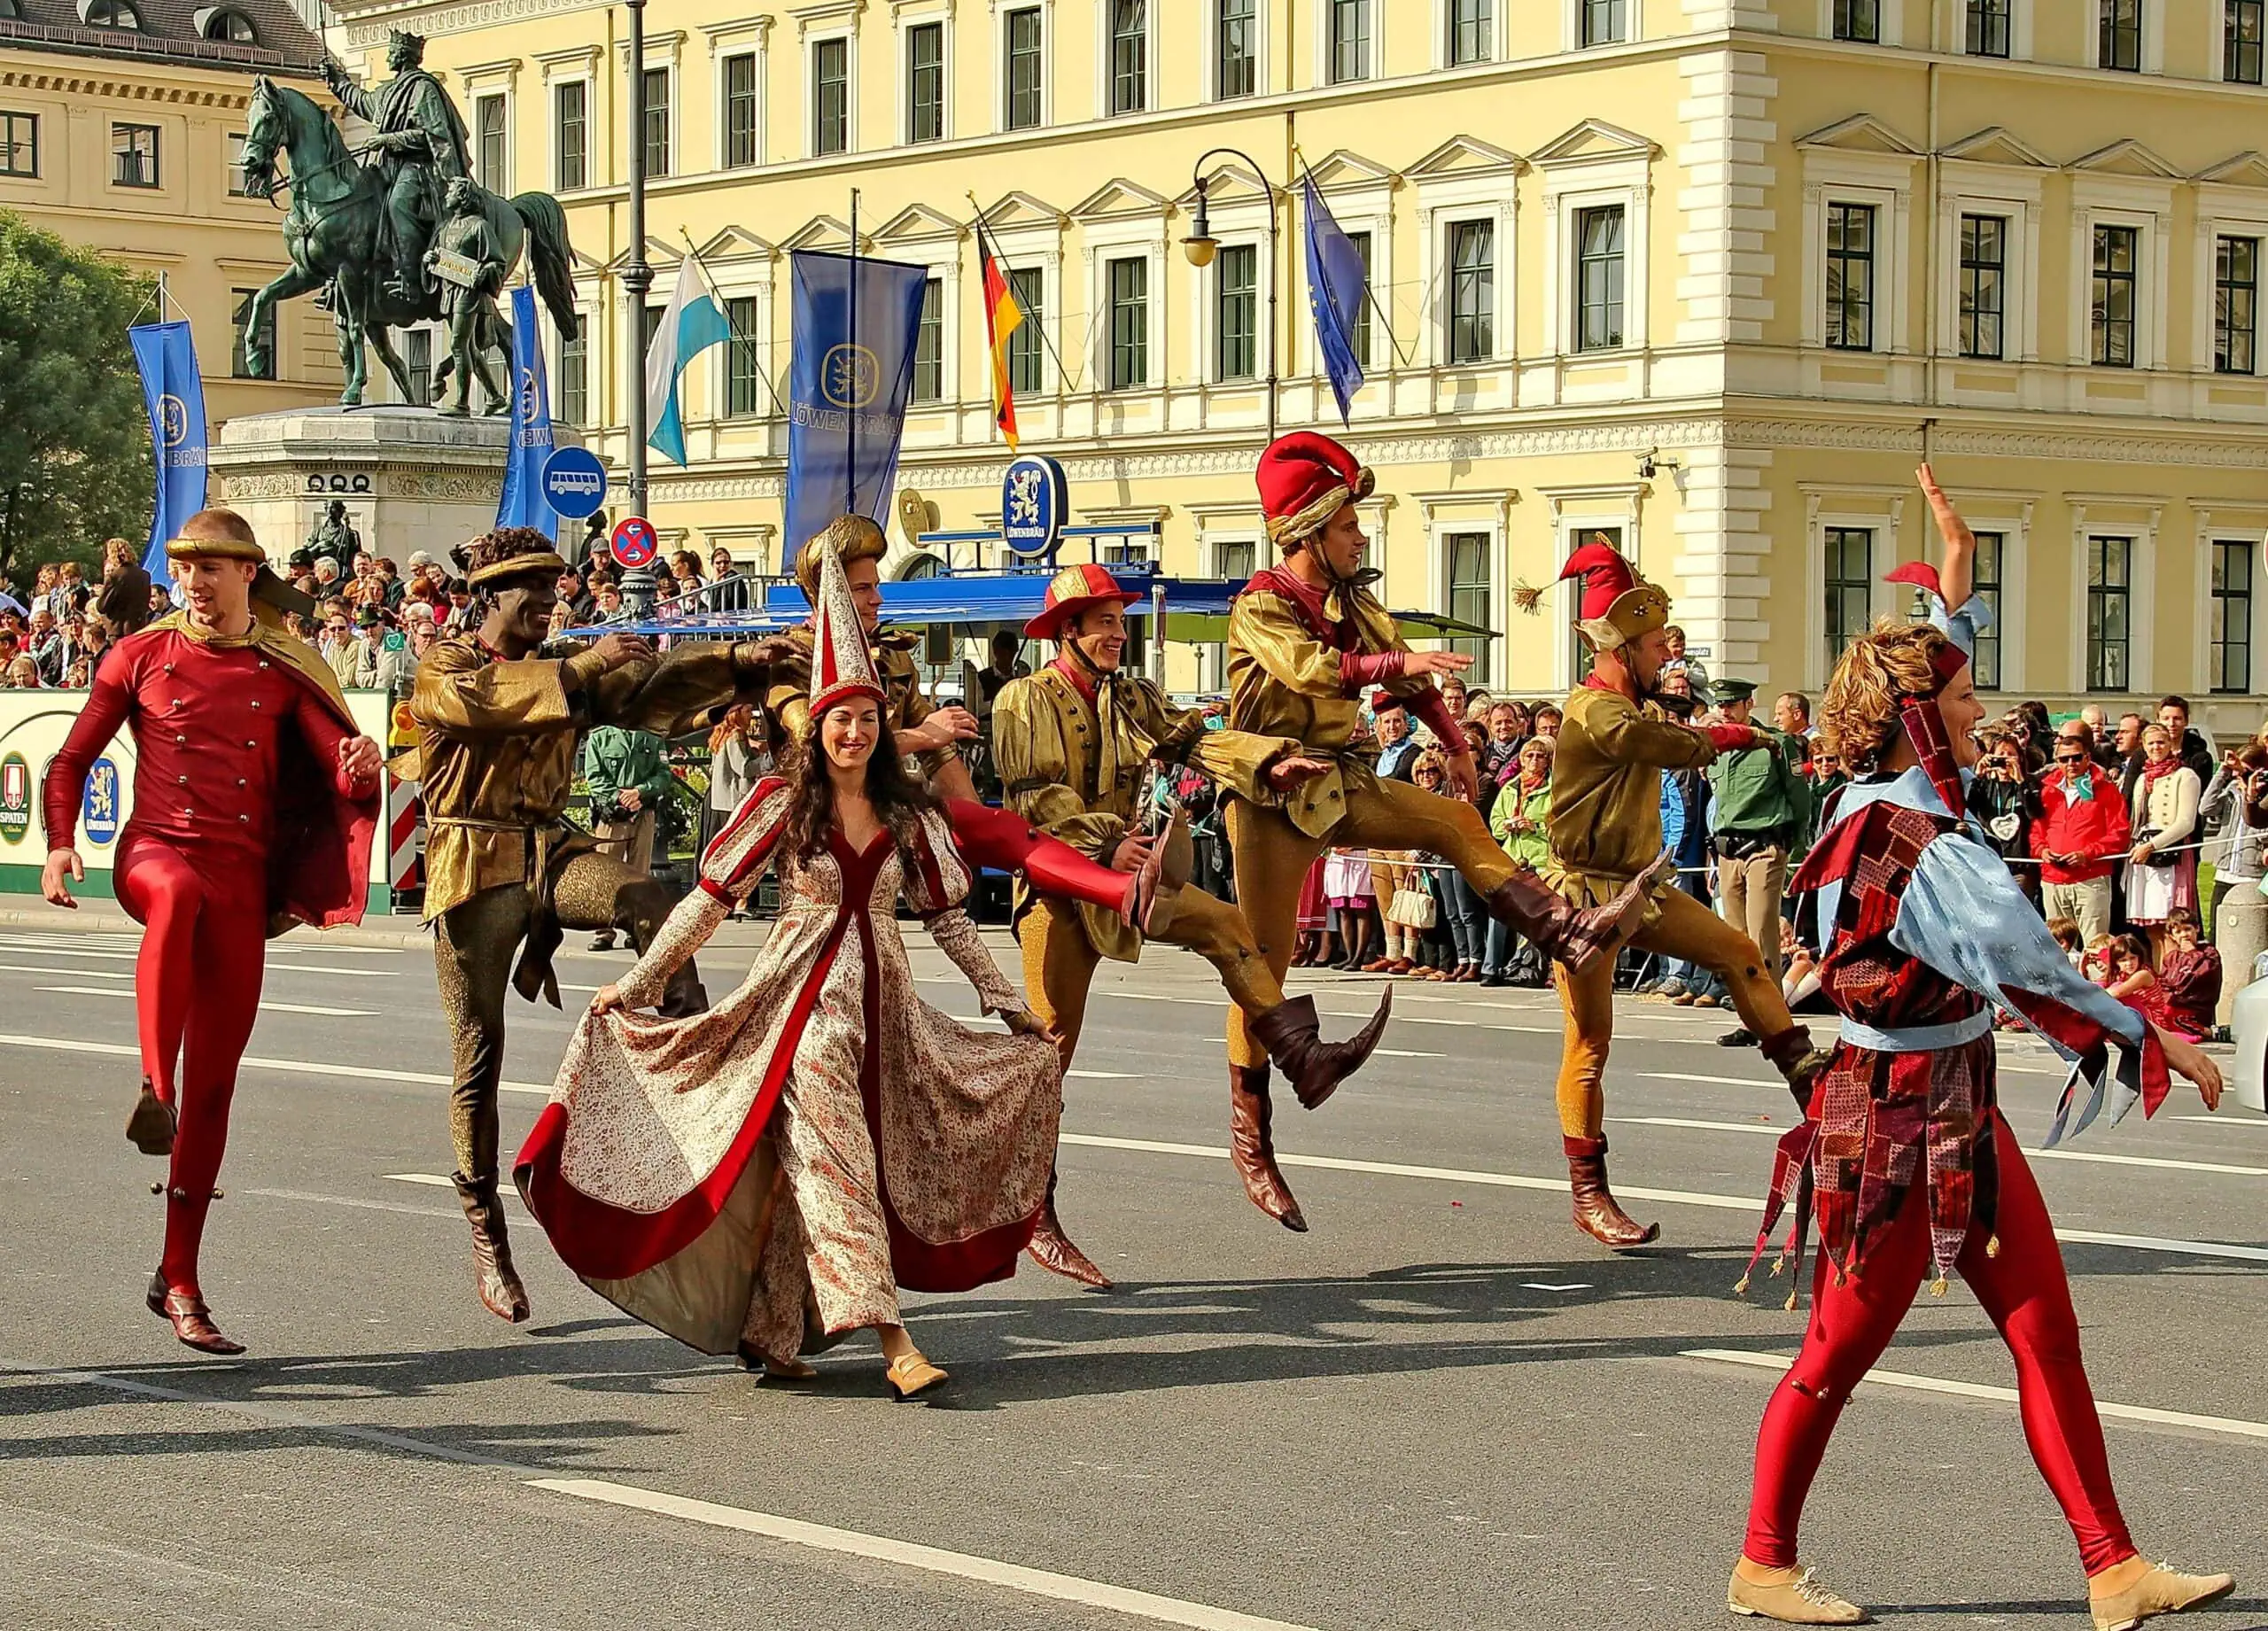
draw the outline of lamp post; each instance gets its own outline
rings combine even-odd
[[[1200,269],[1213,264],[1220,245],[1209,232],[1208,183],[1203,172],[1207,161],[1216,156],[1229,156],[1242,160],[1260,181],[1268,214],[1269,276],[1268,280],[1267,392],[1268,439],[1271,443],[1276,439],[1278,424],[1278,290],[1280,268],[1277,197],[1263,168],[1240,150],[1219,145],[1199,156],[1192,174],[1197,198],[1192,233],[1182,241],[1188,263]]]
[[[626,0],[629,22],[628,56],[629,151],[628,229],[631,240],[630,255],[622,276],[630,308],[627,384],[628,487],[632,514],[648,516],[648,478],[646,402],[644,386],[646,299],[655,277],[646,256],[646,151],[644,141],[643,58],[645,0]],[[625,603],[635,617],[644,617],[651,610],[655,580],[650,571],[641,568],[625,571],[620,584]]]

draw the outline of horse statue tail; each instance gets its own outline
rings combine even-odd
[[[563,339],[572,340],[579,336],[579,319],[575,306],[575,286],[566,220],[561,204],[548,193],[532,191],[515,196],[509,202],[529,232],[529,252],[534,282]]]

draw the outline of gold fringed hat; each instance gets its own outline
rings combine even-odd
[[[861,695],[882,703],[886,696],[875,670],[860,617],[850,595],[841,555],[820,540],[813,540],[798,561],[799,574],[806,561],[815,561],[817,592],[813,598],[812,625],[813,638],[809,713],[816,722],[832,707]]]
[[[1631,563],[1602,536],[1596,536],[1571,554],[1558,576],[1558,580],[1579,579],[1583,586],[1575,626],[1595,651],[1612,651],[1650,632],[1667,627],[1670,600],[1666,591],[1639,577]],[[1531,614],[1538,609],[1542,590],[1523,584],[1513,590],[1514,603]]]
[[[821,569],[819,556],[823,553],[834,553],[843,568],[863,560],[881,561],[888,551],[887,539],[878,524],[864,515],[848,515],[835,518],[820,534],[804,543],[796,558],[796,576],[807,601],[817,606]]]
[[[1321,530],[1343,506],[1367,499],[1374,490],[1375,475],[1340,443],[1322,433],[1301,431],[1281,435],[1264,450],[1255,474],[1269,536],[1276,547],[1287,552]]]

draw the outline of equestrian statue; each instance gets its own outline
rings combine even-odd
[[[579,333],[565,215],[555,197],[533,190],[506,199],[471,180],[466,124],[439,82],[422,66],[423,38],[398,29],[390,35],[388,62],[394,77],[365,90],[335,63],[325,60],[324,77],[343,106],[374,127],[365,146],[351,150],[330,116],[313,98],[261,75],[255,78],[242,159],[247,187],[268,197],[288,188],[292,197],[282,225],[292,268],[255,294],[245,322],[247,360],[257,369],[268,362],[259,337],[275,304],[327,286],[346,382],[341,404],[361,406],[367,383],[366,342],[374,345],[405,400],[414,395],[407,366],[391,342],[387,330],[434,321],[465,333],[467,307],[484,307],[470,330],[509,350],[510,331],[492,298],[517,270],[524,245],[535,285],[563,339]],[[435,241],[444,222],[462,209],[478,210],[485,223],[483,267]],[[454,391],[443,413],[469,412],[469,371],[458,365]],[[288,159],[288,174],[277,175],[278,155]]]

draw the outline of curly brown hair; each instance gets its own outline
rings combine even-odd
[[[787,750],[785,768],[792,796],[785,837],[795,856],[808,863],[825,850],[836,827],[834,788],[819,735],[825,716],[814,714]],[[886,722],[882,727],[883,737],[867,760],[864,789],[879,819],[889,830],[910,874],[913,866],[914,847],[922,813],[940,807],[937,800],[907,773],[903,760],[889,740]]]
[[[1821,703],[1818,726],[1822,744],[1856,774],[1878,770],[1899,732],[1901,698],[1933,693],[1938,687],[1934,663],[1948,640],[1932,626],[1879,619],[1869,633],[1852,641],[1837,664]]]
[[[556,555],[556,545],[548,534],[533,527],[511,526],[496,528],[450,550],[451,556],[464,579],[479,570],[527,555]],[[508,584],[519,580],[517,573],[512,578],[492,580],[470,591],[470,611],[475,625],[493,609],[498,593]]]

